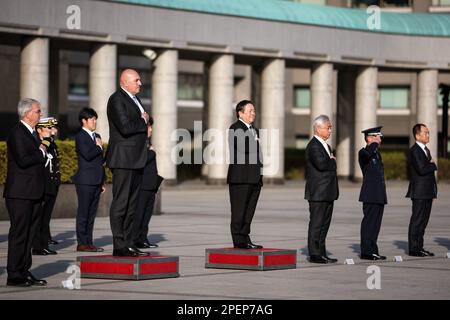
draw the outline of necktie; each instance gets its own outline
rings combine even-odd
[[[33,132],[33,136],[38,144],[42,143],[41,142],[40,138],[39,138],[38,134],[34,129]]]
[[[133,100],[138,107],[141,113],[145,112],[144,111],[141,106],[136,96],[133,96]]]
[[[328,149],[329,151],[330,157],[333,156],[332,150],[330,146],[327,144]]]
[[[429,160],[433,159],[431,158],[431,154],[428,148],[425,146],[425,148],[424,148],[426,152],[428,159]]]
[[[92,133],[92,137],[94,142],[96,142],[96,137],[95,133]]]

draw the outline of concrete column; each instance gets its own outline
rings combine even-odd
[[[313,119],[322,114],[327,115],[333,122],[333,64],[328,63],[314,65],[311,76],[311,121],[310,136],[312,137],[314,133],[312,126]],[[334,137],[332,135],[327,142],[331,146],[333,146]]]
[[[353,177],[353,171],[354,167],[353,162],[354,158],[353,153],[354,137],[355,127],[354,129],[355,95],[355,75],[354,71],[348,70],[343,70],[338,72],[338,108],[335,126],[337,127],[336,147],[337,167],[337,173],[339,177],[348,178]]]
[[[21,77],[20,84],[20,98],[33,98],[41,102],[42,117],[48,116],[49,90],[49,38],[27,38],[24,42],[21,52],[20,73]]]
[[[417,123],[422,123],[426,125],[430,132],[430,140],[427,146],[429,149],[433,158],[437,163],[438,151],[438,127],[437,104],[438,76],[438,70],[424,70],[418,73],[418,93],[417,116]]]
[[[94,109],[98,114],[97,127],[97,131],[101,136],[103,141],[107,142],[109,139],[109,128],[107,116],[107,103],[110,95],[116,91],[117,79],[117,45],[113,44],[99,44],[94,46],[90,56],[89,79],[89,101],[90,107]]]
[[[376,67],[369,67],[360,69],[356,77],[355,94],[355,111],[354,150],[354,180],[361,180],[363,176],[358,161],[358,152],[365,144],[364,136],[361,131],[368,128],[377,126],[377,99],[378,81],[377,79],[378,71]]]
[[[284,96],[285,78],[285,60],[279,59],[267,60],[262,70],[261,77],[261,116],[261,129],[265,130],[260,132],[260,142],[263,153],[264,171],[265,180],[271,183],[284,183],[284,140],[285,118]]]
[[[154,69],[152,77],[152,106],[151,110],[154,121],[152,139],[152,143],[156,151],[157,155],[158,170],[160,175],[165,178],[165,184],[175,184],[177,179],[177,167],[171,158],[171,153],[176,145],[176,141],[172,141],[171,136],[173,132],[177,129],[177,93],[178,51],[174,50],[165,50],[160,52],[154,63]]]
[[[217,134],[217,140],[206,137],[211,141],[208,149],[214,146],[214,152],[215,162],[210,159],[205,159],[209,163],[208,168],[208,175],[207,184],[225,184],[228,170],[226,147],[227,149],[227,138],[226,131],[234,120],[233,105],[234,71],[234,56],[225,54],[214,56],[209,69],[209,106],[208,129],[215,129]]]

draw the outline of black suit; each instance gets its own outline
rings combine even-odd
[[[409,226],[408,236],[409,252],[417,252],[423,250],[423,239],[426,227],[428,223],[431,212],[433,199],[437,197],[437,185],[435,177],[435,172],[437,168],[436,164],[429,162],[432,160],[431,155],[428,150],[428,156],[423,150],[416,142],[409,150],[408,159],[408,163],[409,177],[410,181],[406,197],[412,198],[412,214]]]
[[[308,233],[308,246],[310,255],[319,256],[326,256],[326,250],[325,241],[331,221],[334,201],[339,198],[339,191],[336,170],[336,161],[330,157],[324,147],[318,139],[313,137],[308,144],[306,150],[306,170],[305,174],[306,178],[305,195],[305,199],[309,201],[310,219]],[[331,148],[327,146],[331,153]]]
[[[92,136],[82,128],[77,134],[75,138],[78,167],[76,174],[71,178],[76,187],[78,201],[78,205],[76,221],[76,232],[78,245],[93,245],[93,229],[102,187],[105,176],[103,164],[104,164],[103,152],[102,148],[97,145]],[[100,136],[96,135],[96,138]]]
[[[135,243],[148,243],[147,234],[148,236],[149,223],[152,216],[156,193],[163,179],[162,177],[158,175],[156,159],[156,153],[152,150],[148,150],[148,156],[146,164],[143,171],[143,177],[138,199],[138,204],[133,224],[133,234]]]
[[[360,193],[359,201],[363,203],[363,212],[364,216],[361,225],[361,254],[366,255],[379,254],[378,250],[377,241],[381,225],[385,204],[387,204],[386,186],[384,176],[384,168],[381,156],[378,150],[378,143],[372,143],[359,151],[358,158],[360,167],[363,174],[363,181]]]
[[[254,137],[259,136],[259,131],[254,127],[254,134],[240,119],[230,126],[229,131],[230,164],[228,169],[227,180],[229,187],[231,210],[231,223],[230,225],[233,242],[235,246],[250,243],[251,241],[249,236],[251,224],[257,204],[262,185],[262,160],[259,147],[259,141]]]
[[[47,159],[45,171],[45,189],[43,202],[41,208],[40,218],[38,221],[37,229],[34,238],[33,245],[33,249],[38,250],[42,250],[48,248],[48,242],[51,238],[50,229],[50,222],[52,213],[56,200],[60,184],[60,170],[59,155],[56,143],[52,137],[50,145],[47,149],[47,153],[51,155],[51,159]]]
[[[44,169],[45,159],[39,147],[39,143],[33,136],[24,124],[20,122],[11,131],[7,140],[7,151],[8,157],[7,174],[4,191],[5,202],[10,218],[10,228],[8,238],[8,260],[7,265],[8,279],[25,279],[29,274],[29,270],[32,264],[31,248],[37,222],[44,193],[44,185],[45,173]]]
[[[132,233],[133,220],[137,206],[138,197],[142,178],[142,172],[147,160],[147,125],[145,121],[142,117],[139,108],[132,99],[123,89],[118,89],[108,100],[107,108],[110,136],[106,159],[106,163],[113,173],[113,198],[110,210],[110,220],[113,237],[114,250],[121,250],[125,248],[134,246],[134,241]]]

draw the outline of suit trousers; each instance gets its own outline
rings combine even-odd
[[[384,204],[363,203],[363,212],[364,216],[361,225],[361,254],[366,255],[379,254],[377,243],[378,236],[380,231],[381,225],[384,209]]]
[[[417,252],[423,250],[424,238],[424,233],[430,217],[432,206],[433,199],[412,199],[412,215],[410,221],[408,233],[408,243],[410,252]]]
[[[257,184],[229,184],[229,189],[231,209],[231,222],[230,226],[233,243],[235,245],[242,244],[246,244],[251,241],[249,236],[250,232],[251,224],[256,208],[262,185],[261,182]]]
[[[48,248],[48,241],[50,237],[50,228],[49,224],[50,224],[51,215],[54,205],[56,201],[56,196],[47,194],[45,194],[44,199],[41,205],[40,210],[39,217],[37,221],[36,230],[33,241],[33,249],[38,250],[42,250]]]
[[[134,247],[133,226],[133,222],[138,203],[138,199],[142,178],[143,169],[113,169],[113,198],[110,209],[110,223],[113,236],[113,246],[114,250],[119,250],[130,247]]]
[[[36,231],[37,224],[39,217],[42,200],[31,200],[6,198],[5,203],[9,214],[10,222],[10,226],[8,238],[8,252],[7,265],[8,279],[22,279],[28,276],[32,263],[32,256],[31,252],[34,235]]]
[[[76,221],[76,231],[77,241],[78,245],[93,245],[93,234],[94,224],[99,202],[101,191],[102,190],[101,185],[83,185],[77,184],[76,189],[78,200],[78,205]]]
[[[149,223],[152,216],[156,194],[156,190],[140,190],[138,200],[138,204],[133,224],[133,229],[134,243],[142,243],[149,242],[147,238],[149,227]]]
[[[322,202],[316,201],[309,201],[310,219],[308,231],[308,247],[310,255],[322,256],[326,256],[326,247],[325,242],[331,221],[334,203],[333,201]]]

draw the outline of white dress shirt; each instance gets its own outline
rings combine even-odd
[[[416,141],[416,142],[419,146],[424,152],[428,159],[428,155],[425,149],[426,145],[418,141]]]
[[[24,126],[28,129],[33,136],[34,136],[34,132],[37,132],[34,129],[25,122],[22,120],[20,120]],[[39,148],[41,151],[44,157],[46,156],[46,153],[40,148]]]
[[[83,130],[89,134],[89,135],[93,140],[96,145],[96,138],[94,141],[93,134],[94,134],[96,133],[84,127],[82,127]],[[99,147],[102,149],[102,148],[100,145]]]
[[[142,106],[137,98],[125,89],[122,87],[121,87],[130,97],[136,104],[140,110],[141,114],[145,112],[144,108]]]
[[[332,156],[328,145],[325,140],[324,140],[320,137],[316,135],[314,135],[315,138],[319,140],[319,141],[323,146],[326,151],[330,157]]]

